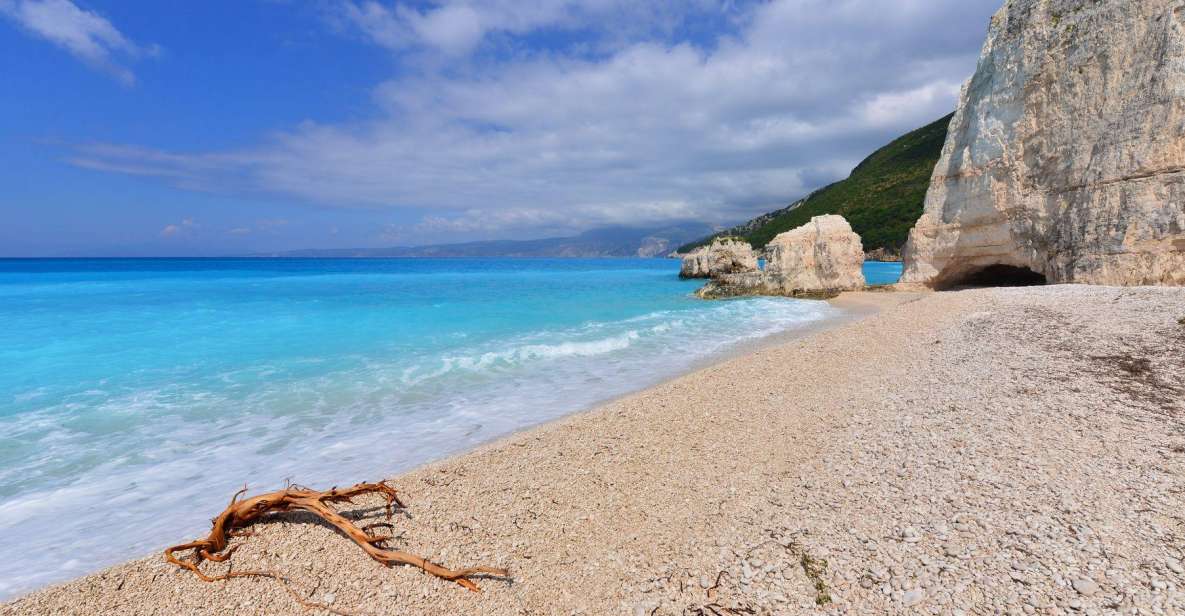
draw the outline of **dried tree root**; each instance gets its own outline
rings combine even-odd
[[[346,489],[333,489],[323,492],[292,485],[283,490],[239,500],[246,488],[235,494],[227,508],[213,520],[213,528],[206,538],[170,547],[164,552],[167,561],[192,572],[201,580],[209,582],[239,577],[265,577],[280,580],[287,586],[288,580],[279,574],[263,571],[238,571],[210,577],[199,568],[204,561],[221,562],[228,560],[239,546],[229,546],[229,538],[251,535],[240,529],[270,514],[303,510],[317,516],[343,532],[356,543],[373,559],[387,566],[400,564],[415,566],[436,577],[455,582],[471,591],[480,592],[480,588],[468,578],[481,575],[508,576],[506,569],[486,567],[474,567],[457,570],[448,569],[415,555],[381,546],[392,537],[368,534],[328,505],[335,503],[351,503],[353,498],[369,494],[380,494],[386,499],[386,518],[391,519],[393,506],[404,507],[395,490],[385,482],[361,483]],[[327,609],[327,607],[305,601],[288,588],[302,605]],[[191,551],[192,560],[182,560],[177,553]]]

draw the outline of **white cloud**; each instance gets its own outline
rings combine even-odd
[[[446,6],[425,15],[417,15],[411,22],[416,33],[427,43],[446,52],[457,54],[466,52],[474,48],[484,35],[486,26],[482,21],[481,15],[470,6]]]
[[[421,10],[369,2],[344,4],[374,41],[395,50],[435,48],[448,66],[428,65],[375,88],[376,113],[370,121],[347,124],[304,123],[250,148],[234,152],[180,153],[99,144],[79,149],[74,162],[84,166],[157,176],[186,185],[240,192],[277,194],[335,207],[402,208],[423,217],[417,233],[477,234],[524,228],[577,229],[600,224],[645,223],[692,218],[728,223],[784,204],[844,174],[876,146],[954,110],[959,83],[971,75],[995,0],[902,0],[780,0],[729,13],[711,40],[647,36],[592,55],[554,50],[460,58],[488,38],[569,28],[596,9],[605,19],[594,26],[609,31],[636,16],[611,0],[477,3],[446,2]],[[436,18],[445,25],[423,25]]]
[[[160,235],[167,238],[179,236],[201,226],[192,218],[185,218],[180,223],[167,225],[161,230]]]
[[[110,73],[126,85],[134,85],[136,76],[116,58],[135,58],[158,53],[155,46],[140,46],[128,39],[107,19],[97,13],[80,8],[70,0],[0,0],[0,14],[9,17],[31,33],[60,47],[91,66]]]
[[[727,10],[728,3],[720,3],[709,0],[683,0],[659,3],[646,3],[629,0],[486,0],[478,2],[470,0],[439,0],[424,8],[401,2],[385,3],[374,0],[341,0],[333,12],[340,25],[356,29],[378,45],[397,51],[420,47],[431,49],[449,56],[460,56],[471,52],[488,37],[506,34],[521,35],[543,28],[586,30],[609,18],[615,19],[611,27],[619,33],[633,30],[643,23],[648,27],[667,25],[679,15],[695,8],[711,7],[718,11]]]
[[[865,103],[863,109],[863,118],[870,126],[884,126],[888,127],[900,125],[903,118],[910,118],[917,109],[931,109],[938,105],[946,104],[959,95],[962,83],[958,82],[938,80],[907,91],[886,92],[877,95]]]
[[[485,209],[472,209],[446,216],[426,215],[414,227],[415,232],[454,234],[487,234],[519,229],[548,230],[559,232],[603,226],[620,225],[628,226],[643,221],[688,220],[705,217],[708,213],[701,207],[686,201],[649,201],[625,204],[619,202],[602,204],[586,204],[567,208],[521,207],[489,210]]]

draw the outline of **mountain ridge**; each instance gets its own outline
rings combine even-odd
[[[659,227],[635,227],[617,226],[594,229],[572,236],[522,240],[488,240],[456,243],[373,248],[305,249],[250,254],[253,257],[358,258],[427,258],[484,257],[584,258],[665,257],[678,246],[715,230],[710,224],[697,222],[685,222]]]
[[[867,251],[883,250],[892,253],[898,252],[905,243],[909,230],[921,215],[930,179],[941,153],[953,113],[899,137],[875,151],[859,163],[846,178],[815,190],[787,206],[761,215],[741,224],[681,246],[679,252],[684,253],[706,244],[716,237],[740,237],[759,250],[778,234],[800,226],[815,216],[826,214],[843,215],[860,236]]]

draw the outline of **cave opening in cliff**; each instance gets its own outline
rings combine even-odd
[[[1045,285],[1047,281],[1045,276],[1028,268],[1001,264],[995,264],[971,271],[951,279],[945,284],[939,286],[943,289],[948,289],[960,287],[1004,287]]]

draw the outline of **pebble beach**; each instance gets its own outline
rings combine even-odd
[[[291,514],[257,525],[228,562],[205,564],[211,574],[233,569],[280,571],[289,582],[247,578],[206,584],[153,554],[68,583],[46,588],[0,606],[0,614],[311,614],[289,592],[349,614],[1000,614],[1177,614],[1185,607],[1185,289],[1061,286],[977,289],[938,293],[872,292],[845,294],[832,302],[866,317],[719,363],[586,412],[499,440],[468,453],[390,479],[408,507],[396,515],[394,546],[452,568],[482,565],[509,569],[509,578],[475,578],[483,592],[474,593],[410,567],[383,568],[335,530],[309,517]],[[386,520],[376,499],[342,507],[362,525]],[[342,477],[343,485],[382,477]]]

